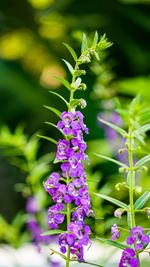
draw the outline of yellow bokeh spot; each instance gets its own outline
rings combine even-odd
[[[6,59],[11,60],[15,60],[21,58],[25,53],[28,48],[28,46],[31,40],[30,35],[28,32],[13,32],[8,34],[7,34],[3,36],[0,40],[0,57]]]
[[[33,74],[35,74],[39,75],[42,71],[45,66],[46,65],[48,64],[50,60],[50,56],[48,52],[42,45],[36,43],[36,42],[31,45],[29,50],[27,52],[22,59],[23,65],[26,69],[30,70]]]
[[[50,39],[55,39],[60,38],[64,36],[65,29],[63,25],[61,24],[53,23],[50,25],[41,26],[39,30],[40,35],[45,38]]]
[[[44,9],[48,7],[56,1],[54,0],[28,0],[33,7],[39,9]]]
[[[39,18],[38,19],[39,25],[40,23],[39,30],[39,34],[43,37],[49,39],[55,39],[63,37],[65,32],[65,26],[63,22],[63,19],[59,14],[55,13],[54,14],[46,15]]]
[[[41,85],[48,89],[52,87],[53,88],[57,88],[62,84],[54,77],[56,76],[60,76],[65,78],[66,74],[64,70],[61,66],[57,65],[50,65],[46,66],[43,70],[40,78],[40,81]]]

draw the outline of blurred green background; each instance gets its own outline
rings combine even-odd
[[[88,74],[85,80],[88,86],[87,93],[81,92],[81,97],[85,97],[88,102],[88,106],[85,112],[85,121],[90,129],[90,133],[88,137],[90,151],[99,151],[111,154],[112,150],[107,144],[103,131],[97,124],[97,114],[109,106],[110,100],[116,96],[121,98],[123,102],[127,101],[139,92],[143,94],[145,101],[150,101],[150,86],[149,69],[150,53],[149,46],[150,18],[149,14],[150,0],[81,0],[0,0],[0,105],[1,109],[0,116],[0,127],[7,125],[12,132],[14,132],[18,124],[23,125],[25,134],[30,136],[40,130],[45,134],[57,138],[55,129],[49,128],[42,122],[47,121],[57,122],[57,118],[52,114],[45,110],[42,105],[51,105],[61,110],[65,109],[62,103],[56,97],[49,94],[48,90],[52,89],[67,97],[67,92],[60,85],[58,81],[53,77],[56,75],[67,77],[67,72],[61,59],[65,57],[68,61],[72,60],[63,43],[64,42],[69,43],[79,54],[82,32],[92,35],[97,30],[101,35],[106,33],[109,41],[115,43],[108,51],[101,55],[100,67],[94,62],[88,70]],[[25,201],[21,193],[15,192],[14,187],[16,183],[24,181],[26,175],[17,168],[8,163],[8,158],[1,148],[0,179],[0,213],[6,218],[8,222],[11,222],[18,211],[24,209]],[[114,188],[110,189],[120,177],[114,179],[117,169],[112,164],[110,169],[105,163],[99,164],[93,158],[91,166],[87,168],[89,175],[97,178],[103,193],[109,194]],[[102,211],[105,204],[110,212],[106,213],[106,218],[110,219],[105,227],[109,228],[112,223],[112,218],[108,216],[113,213],[113,208],[103,201],[95,202],[95,204],[99,210],[99,216],[105,216]],[[51,144],[45,141],[41,141],[41,146],[36,156],[38,158],[47,153],[54,151],[55,147]],[[9,141],[14,140],[10,134],[7,138],[7,146]],[[98,230],[102,235],[104,232],[104,225]],[[3,143],[3,137],[0,133],[0,143]],[[43,176],[38,185],[42,187]],[[92,190],[98,185],[94,184]],[[108,105],[104,104],[107,100]],[[109,180],[110,175],[113,179]]]

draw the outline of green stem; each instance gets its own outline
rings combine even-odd
[[[129,175],[129,200],[130,206],[131,222],[131,228],[135,227],[136,223],[135,225],[135,219],[134,202],[134,190],[135,178],[135,174],[133,162],[133,143],[134,141],[132,135],[132,129],[130,129],[129,132],[129,145],[128,149],[129,163],[130,174]]]
[[[131,228],[135,227],[136,226],[135,217],[134,200],[134,192],[135,178],[135,174],[133,158],[133,151],[134,141],[132,133],[132,128],[130,128],[129,131],[129,138],[128,149],[129,165],[129,171],[130,169],[129,178],[129,198],[130,212],[129,210],[131,217]],[[139,263],[138,267],[140,267],[140,262],[139,255],[137,252],[136,255]],[[135,249],[135,244],[134,247]]]
[[[67,204],[67,226],[68,226],[71,220],[71,204]],[[67,256],[66,263],[66,267],[69,267],[70,263],[70,248],[68,245],[67,250]],[[69,106],[68,111],[72,110],[71,109],[70,104],[73,99],[74,95],[74,90],[72,90],[70,91]],[[70,177],[69,177],[68,173],[66,173],[66,177],[67,179],[66,184],[68,185],[70,181]],[[77,61],[75,66],[74,73],[78,68],[78,64]],[[76,77],[75,76],[73,73],[72,79],[72,83],[74,82]]]
[[[71,204],[67,204],[67,227],[70,223],[71,219]],[[70,261],[70,248],[68,245],[67,250],[67,256],[66,263],[66,267],[69,267]],[[70,180],[68,173],[66,173],[67,182],[67,186],[69,183],[69,178]]]

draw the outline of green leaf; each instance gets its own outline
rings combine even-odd
[[[57,145],[57,141],[52,138],[45,136],[37,134],[36,134],[38,137],[49,141]]]
[[[65,79],[61,77],[57,76],[54,77],[61,82],[68,90],[71,90],[71,86],[69,82]]]
[[[61,112],[58,110],[52,107],[44,105],[45,108],[52,111],[53,112],[59,117],[61,117]]]
[[[53,254],[57,254],[58,255],[66,261],[67,259],[67,257],[63,254],[51,248],[50,249],[52,253]]]
[[[118,200],[108,196],[102,194],[94,193],[93,194],[95,195],[112,203],[122,208],[127,210],[128,208],[128,206],[124,203]]]
[[[75,51],[74,50],[71,46],[65,43],[63,43],[65,46],[67,48],[74,59],[76,62],[78,59],[78,58]]]
[[[125,168],[128,168],[128,166],[119,161],[116,160],[106,156],[99,154],[95,153],[93,154],[99,157],[107,160],[112,162]]]
[[[150,236],[150,229],[146,234]]]
[[[100,58],[99,55],[95,50],[94,52],[95,57],[99,62]]]
[[[88,48],[88,43],[86,35],[83,33],[83,36],[81,48],[81,53],[84,53]]]
[[[51,125],[52,126],[58,130],[62,133],[61,130],[57,127],[58,126],[50,122],[45,121],[45,124]]]
[[[63,233],[63,231],[61,230],[50,230],[45,232],[44,232],[40,235],[43,236],[55,235]]]
[[[141,135],[136,132],[135,131],[135,135],[137,139],[141,144],[145,145],[144,139],[142,135]]]
[[[57,96],[64,101],[67,106],[68,106],[68,102],[66,101],[64,97],[57,93],[53,91],[49,91],[49,93],[50,93]]]
[[[136,130],[135,134],[142,134],[149,130],[150,130],[150,124],[147,124],[141,127],[137,130]]]
[[[93,263],[84,261],[80,261],[80,263],[85,264],[87,264],[91,266],[104,267],[98,264]],[[74,262],[78,262],[79,264],[79,261],[77,260],[72,259],[69,261]]]
[[[135,168],[138,168],[142,166],[147,162],[150,161],[150,155],[148,155],[146,156],[141,159],[135,164]]]
[[[112,123],[106,121],[100,118],[99,117],[99,121],[113,129],[124,137],[128,136],[127,135],[127,132],[118,126]]]
[[[70,63],[64,59],[62,59],[66,65],[71,74],[73,75],[74,71],[74,70]]]
[[[135,209],[141,209],[150,198],[150,192],[148,191],[147,191],[143,193],[136,201],[134,205]]]
[[[143,245],[143,248],[146,249],[148,245],[149,247],[149,244],[148,244]],[[145,234],[148,235],[150,236],[150,230]]]
[[[98,42],[99,36],[98,37],[98,32],[96,30],[94,37],[93,43],[92,46],[96,46]]]
[[[123,250],[126,248],[128,248],[128,246],[118,242],[110,240],[103,238],[96,237],[96,239],[97,239],[106,244],[111,245],[115,247],[119,248]]]

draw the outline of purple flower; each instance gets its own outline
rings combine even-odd
[[[37,202],[35,198],[32,196],[30,196],[27,200],[26,208],[27,212],[33,214],[38,212],[39,211],[39,207]]]
[[[53,172],[44,184],[44,187],[45,191],[49,192],[47,193],[51,192],[50,189],[58,186],[60,178],[60,175],[58,173],[54,172]]]
[[[119,267],[129,267],[127,266],[134,267],[138,267],[138,259],[136,258],[136,254],[134,250],[131,248],[127,248],[123,251],[122,256],[120,262]]]
[[[33,243],[35,244],[39,251],[40,249],[40,244],[45,243],[43,244],[48,244],[50,241],[52,237],[50,236],[43,236],[41,235],[43,231],[40,227],[36,219],[34,218],[36,217],[31,217],[28,221],[27,226],[29,231],[30,231],[32,238]]]
[[[63,139],[62,141],[61,138],[58,142],[57,148],[56,159],[61,161],[64,160],[68,159],[68,157],[67,152],[70,146],[70,145],[69,141]]]
[[[63,223],[65,217],[64,214],[58,213],[64,209],[64,206],[60,203],[58,203],[55,205],[50,208],[49,207],[48,214],[48,223],[51,229],[55,230],[58,229],[58,225]]]
[[[111,233],[112,235],[111,240],[114,241],[115,241],[115,240],[120,238],[120,230],[119,232],[117,224],[114,224],[111,228]]]
[[[127,236],[126,242],[128,245],[132,245],[135,244],[135,249],[138,250],[143,250],[143,245],[148,245],[148,244],[150,241],[150,237],[148,235],[144,234],[144,231],[142,227],[141,226],[137,226],[137,227],[132,228],[130,232],[130,236],[128,238]]]

